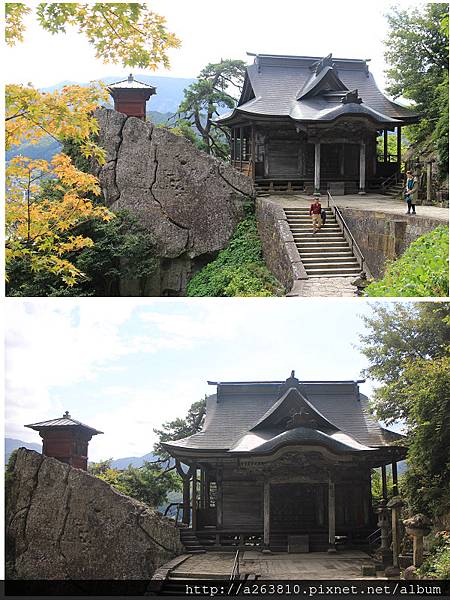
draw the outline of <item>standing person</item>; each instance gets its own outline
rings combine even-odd
[[[407,214],[411,214],[411,208],[412,210],[412,214],[417,214],[415,209],[417,201],[418,195],[418,180],[411,171],[407,171],[407,176],[405,188],[405,198],[408,207]]]
[[[312,218],[313,234],[315,234],[321,227],[321,205],[319,199],[315,198],[314,202],[311,204],[309,214]]]

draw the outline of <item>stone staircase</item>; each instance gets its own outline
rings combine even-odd
[[[398,198],[402,196],[405,185],[404,182],[401,181],[397,183],[394,183],[384,189],[382,193],[387,196],[394,198]]]
[[[205,548],[199,541],[197,537],[191,528],[181,528],[180,531],[180,538],[181,542],[185,548],[187,553],[192,554],[196,554],[205,553]]]
[[[334,215],[330,209],[325,209],[327,215],[326,222],[317,233],[314,235],[308,207],[300,208],[285,208],[285,214],[302,262],[308,277],[336,277],[355,276],[361,273],[360,266],[340,228]]]

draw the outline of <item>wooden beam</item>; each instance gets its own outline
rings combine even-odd
[[[365,195],[366,191],[365,192],[366,182],[366,144],[365,140],[361,140],[360,145],[360,159],[359,164],[360,173],[359,190],[359,195]]]
[[[393,490],[393,495],[396,496],[398,495],[398,481],[397,466],[397,462],[393,460],[392,465],[392,470]]]
[[[387,500],[387,483],[386,466],[382,465],[381,469],[382,483],[382,496],[384,500]]]
[[[264,481],[264,547],[268,550],[270,543],[270,481]]]
[[[320,152],[320,142],[315,142],[315,152],[314,175],[314,196],[320,196],[320,159],[321,161]]]
[[[397,126],[397,168],[399,174],[401,171],[401,126]]]
[[[190,500],[190,491],[191,477],[183,477],[183,523],[189,526],[190,524],[191,513]]]
[[[197,466],[195,463],[193,466],[192,490],[192,529],[195,531],[197,528]]]
[[[253,123],[251,126],[251,155],[250,159],[251,163],[251,176],[254,181],[255,178],[255,170],[256,158],[255,153],[256,149],[255,138],[255,131]]]
[[[335,485],[334,481],[330,477],[328,483],[328,518],[329,540],[329,547],[328,552],[336,552],[335,541],[336,512],[335,503]]]

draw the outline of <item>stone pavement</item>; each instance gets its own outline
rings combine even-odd
[[[287,296],[292,297],[300,296],[303,297],[313,297],[317,296],[328,297],[356,297],[357,288],[351,284],[357,277],[353,276],[351,277],[313,277],[306,280],[299,280],[295,281],[294,286]]]
[[[257,551],[244,551],[240,561],[240,570],[241,574],[249,573],[257,575],[259,579],[268,580],[327,580],[342,579],[346,580],[369,579],[376,579],[376,577],[362,576],[361,565],[374,563],[365,552],[344,550],[332,555],[325,552],[314,552],[301,554],[279,553],[263,554]],[[203,578],[207,580],[208,576],[221,575],[228,578],[232,570],[234,559],[234,553],[228,552],[206,552],[208,553],[191,556],[172,571],[171,575]]]
[[[401,200],[389,197],[379,194],[368,194],[364,196],[354,195],[336,196],[332,198],[337,206],[345,208],[352,208],[377,212],[382,212],[396,214],[405,214],[406,210],[406,203]],[[264,196],[285,208],[290,208],[310,206],[313,197],[302,194],[273,194]],[[418,218],[419,216],[436,218],[447,224],[449,219],[449,209],[432,206],[426,206],[418,205],[416,209]],[[322,204],[326,204],[327,200],[327,195],[320,198]]]

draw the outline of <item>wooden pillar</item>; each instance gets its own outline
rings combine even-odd
[[[242,171],[243,153],[243,128],[241,125],[240,130],[240,170]]]
[[[335,541],[335,529],[336,517],[335,494],[335,483],[330,476],[328,484],[328,517],[329,539],[329,545],[328,552],[336,552]]]
[[[256,158],[255,153],[256,149],[255,138],[255,131],[253,123],[251,126],[251,154],[250,158],[251,162],[251,174],[253,181],[255,178],[255,170]]]
[[[398,494],[398,483],[397,466],[397,462],[393,460],[392,465],[392,470],[393,490],[393,496],[397,496]]]
[[[314,177],[314,196],[320,196],[320,167],[321,153],[320,142],[315,142],[315,154]]]
[[[190,496],[190,490],[191,478],[187,476],[183,478],[183,523],[189,526],[191,517]]]
[[[193,466],[192,490],[192,529],[195,531],[197,528],[197,466],[195,463]]]
[[[269,549],[270,541],[270,481],[264,481],[264,546],[266,550]]]
[[[426,194],[427,204],[431,204],[432,196],[432,162],[428,160],[427,167],[427,185]]]
[[[359,184],[359,195],[365,195],[366,179],[366,144],[365,140],[361,140],[360,145],[360,154],[359,169],[360,173]]]
[[[382,496],[384,500],[387,500],[387,495],[388,497],[387,490],[387,485],[386,466],[382,465],[381,469],[382,483]]]
[[[340,166],[340,174],[343,178],[345,175],[345,147],[346,147],[345,143],[342,143],[341,146]]]
[[[388,132],[385,128],[383,134],[384,132],[383,138],[384,146],[383,151],[384,163],[387,163],[388,161]]]
[[[217,529],[223,529],[223,472],[221,467],[218,467],[216,475],[216,483],[217,487],[216,492],[216,523]]]
[[[235,130],[233,127],[231,130],[231,150],[230,148],[231,156],[231,163],[233,166],[233,164],[235,157]]]
[[[400,173],[401,171],[401,126],[397,126],[397,172]]]

